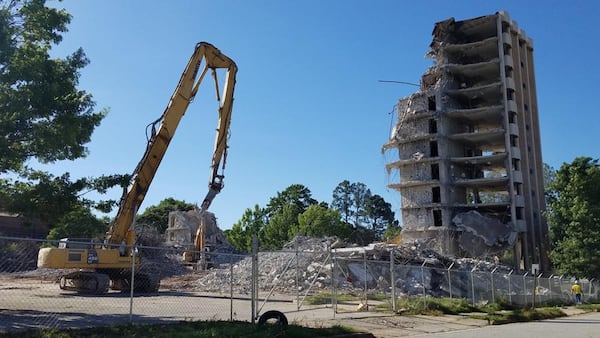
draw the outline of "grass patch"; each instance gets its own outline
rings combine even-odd
[[[296,337],[300,338],[333,336],[355,332],[349,328],[341,326],[334,326],[330,328],[311,328],[294,325],[283,327],[279,325],[264,325],[260,326],[245,322],[212,321],[208,322],[189,322],[169,324],[135,325],[127,325],[84,329],[48,330],[42,329],[16,333],[7,337],[46,337],[57,338],[86,337],[90,338],[101,337],[155,337],[159,338],[176,337],[180,338],[193,337],[246,337],[251,338],[274,337]]]
[[[567,315],[559,308],[553,307],[549,308],[538,308],[532,309],[528,308],[511,310],[510,311],[494,312],[483,315],[472,315],[470,318],[487,320],[492,325],[496,325],[520,322],[525,322],[563,317]]]
[[[304,302],[309,305],[316,305],[331,304],[333,295],[327,292],[323,292],[315,295],[307,296]],[[360,297],[354,295],[346,294],[336,294],[337,302],[352,301],[360,300]]]
[[[581,305],[576,305],[576,308],[579,309],[589,312],[600,312],[600,304],[579,304]]]
[[[397,308],[402,314],[439,316],[442,315],[455,315],[463,313],[482,313],[470,315],[471,318],[487,320],[491,324],[501,324],[517,322],[523,322],[561,317],[567,315],[558,307],[542,307],[533,309],[527,308],[519,308],[502,300],[495,303],[473,305],[468,299],[462,298],[429,298],[423,299],[424,298],[406,299],[400,299],[397,303]],[[389,310],[392,307],[390,302],[380,305],[380,308]],[[600,310],[600,305],[595,306],[589,305],[590,311]]]
[[[418,297],[416,298],[406,298],[397,300],[396,308],[400,314],[417,315],[423,315],[438,316],[447,314],[452,315],[463,313],[482,313],[480,314],[472,314],[468,316],[477,319],[487,320],[490,324],[495,325],[518,322],[525,322],[563,317],[567,315],[561,309],[562,306],[572,305],[572,303],[562,300],[554,300],[541,303],[538,308],[521,307],[508,303],[504,298],[497,299],[497,303],[481,304],[473,305],[468,299],[450,298],[426,298]],[[583,311],[596,312],[600,312],[600,304],[596,304],[587,303],[575,306]],[[387,301],[376,308],[383,310],[392,310],[391,302]]]
[[[438,316],[446,314],[450,314],[454,315],[466,312],[475,312],[482,311],[478,308],[473,306],[467,299],[461,298],[428,298],[424,299],[423,298],[409,299],[399,299],[396,304],[396,309],[403,314],[416,315],[429,315]],[[388,310],[392,310],[392,303],[388,301],[378,306],[379,309]]]
[[[368,300],[380,301],[384,301],[390,298],[390,295],[387,295],[383,293],[377,293],[373,294],[368,294],[367,297]]]
[[[455,299],[457,298],[435,298],[431,299],[427,299],[427,306],[441,311],[445,314],[458,314],[468,312],[478,311],[478,308],[473,306],[467,299],[463,298]]]
[[[305,303],[309,305],[315,305],[332,304],[332,300],[333,296],[331,292],[323,292],[317,294],[306,297]],[[363,300],[363,294],[358,295],[356,294],[350,294],[336,293],[336,299],[338,303],[343,302],[357,302]],[[374,294],[367,294],[367,300],[382,301],[388,300],[390,296],[383,293],[378,293]]]

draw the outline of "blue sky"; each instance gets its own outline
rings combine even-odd
[[[98,109],[109,108],[110,112],[93,134],[87,158],[71,162],[58,162],[46,168],[56,173],[70,172],[73,177],[132,172],[145,150],[145,126],[163,113],[196,43],[202,41],[210,42],[235,61],[239,67],[224,188],[211,207],[222,229],[228,229],[241,217],[245,209],[268,204],[269,199],[292,184],[302,184],[310,189],[315,199],[329,203],[334,189],[341,181],[361,182],[392,205],[399,220],[400,195],[386,186],[397,178],[388,177],[384,165],[393,158],[381,154],[381,146],[387,141],[394,118],[390,113],[398,99],[415,92],[416,87],[378,82],[389,79],[416,83],[432,61],[423,57],[428,50],[434,23],[452,17],[459,20],[506,11],[533,40],[544,161],[556,168],[578,156],[600,157],[597,144],[600,119],[596,103],[599,74],[597,60],[600,28],[597,23],[600,1],[359,1],[355,0],[255,1],[241,0],[219,1],[116,1],[48,0],[49,5],[64,8],[74,17],[61,45],[54,48],[54,54],[63,57],[82,47],[91,61],[81,74],[79,87],[93,94]],[[200,204],[206,193],[217,116],[212,83],[207,81],[187,111],[145,199],[143,209],[170,197]],[[103,198],[118,198],[121,192],[116,189]]]

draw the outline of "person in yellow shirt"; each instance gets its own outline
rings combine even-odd
[[[579,280],[576,280],[571,289],[573,296],[574,294],[576,304],[581,304],[582,298],[582,289],[578,281]]]

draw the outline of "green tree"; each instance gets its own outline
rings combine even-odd
[[[295,206],[291,204],[283,205],[283,208],[269,218],[267,223],[264,228],[264,236],[261,243],[261,248],[272,250],[280,249],[283,245],[291,240],[295,234],[293,230],[298,229],[298,218],[299,214]]]
[[[543,172],[544,188],[546,189],[550,188],[551,184],[555,181],[557,172],[556,171],[553,167],[546,163],[543,163]]]
[[[292,184],[281,192],[278,192],[276,196],[271,198],[267,205],[266,210],[269,216],[270,217],[282,211],[285,206],[289,206],[298,214],[303,212],[311,205],[318,204],[318,201],[312,198],[312,193],[308,188],[300,184]]]
[[[397,238],[401,235],[401,231],[402,229],[397,221],[395,221],[392,225],[388,226],[383,235],[383,240],[392,240]]]
[[[83,189],[85,184],[83,180],[77,180],[72,182],[68,173],[57,177],[41,171],[28,170],[22,174],[27,180],[4,180],[0,190],[0,199],[3,209],[10,212],[22,215],[28,218],[35,219],[39,219],[51,225],[55,224],[67,213],[79,204],[78,194]]]
[[[336,186],[333,192],[332,207],[340,212],[342,218],[345,223],[349,223],[350,219],[355,215],[352,209],[353,204],[352,185],[348,180],[344,180]]]
[[[335,188],[333,194],[332,207],[340,212],[341,215],[344,222],[353,224],[354,227],[365,226],[367,222],[365,218],[366,214],[365,208],[368,200],[371,196],[371,192],[363,182],[351,183],[345,179]]]
[[[297,232],[303,235],[315,237],[330,236],[336,236],[346,240],[349,236],[349,229],[344,222],[341,221],[340,213],[336,210],[330,209],[321,205],[311,205],[305,212],[298,216],[298,220],[299,228]]]
[[[37,218],[53,226],[64,226],[68,215],[81,213],[81,208],[93,207],[104,212],[110,210],[117,202],[112,200],[95,202],[85,199],[85,193],[93,189],[103,193],[111,186],[120,185],[129,180],[129,175],[114,175],[72,180],[68,172],[57,177],[46,172],[32,170],[25,165],[30,160],[36,160],[41,163],[50,163],[60,160],[73,160],[85,157],[88,152],[86,145],[90,140],[93,131],[105,116],[106,111],[94,112],[95,103],[90,94],[78,88],[80,71],[89,61],[81,48],[64,58],[50,57],[51,47],[60,43],[72,16],[64,10],[46,7],[46,0],[0,0],[0,104],[2,111],[0,118],[0,174],[5,176],[0,178],[0,209],[30,218]]]
[[[186,211],[194,209],[196,205],[172,198],[166,198],[159,202],[159,204],[147,207],[144,212],[136,217],[136,223],[143,224],[156,229],[160,233],[164,233],[168,226],[168,214],[172,211]]]
[[[361,226],[366,226],[366,208],[367,202],[371,196],[371,192],[364,183],[352,183],[352,196],[354,212],[354,224],[356,227]]]
[[[90,94],[76,88],[79,81],[79,71],[89,62],[81,48],[64,59],[50,57],[51,46],[60,43],[71,17],[66,11],[45,7],[45,0],[0,0],[0,105],[3,109],[0,118],[0,164],[0,173],[19,170],[27,160],[34,158],[43,163],[49,163],[59,160],[72,160],[86,156],[88,150],[84,145],[89,142],[94,128],[99,125],[106,112],[94,112],[94,102]]]
[[[360,245],[366,245],[381,237],[383,232],[380,224],[389,217],[384,210],[385,205],[383,199],[379,197],[374,199],[370,189],[363,183],[357,182],[353,184],[346,180],[339,184],[335,189],[333,195],[332,207],[340,212],[344,221],[351,230],[351,234],[349,240]]]
[[[252,252],[252,239],[255,234],[261,242],[264,237],[264,230],[266,222],[266,211],[255,204],[254,209],[246,209],[241,219],[233,225],[231,229],[225,230],[225,234],[229,243],[236,249],[242,252]]]
[[[364,213],[367,223],[378,239],[383,239],[384,232],[389,228],[395,225],[395,217],[394,213],[391,209],[391,204],[388,203],[378,194],[367,197],[364,209]]]
[[[543,182],[545,198],[546,204],[550,203],[550,197],[552,194],[551,188],[554,183],[556,179],[556,175],[557,173],[555,169],[545,162],[543,165]]]
[[[547,216],[553,248],[550,254],[554,266],[559,273],[579,277],[600,278],[600,188],[600,167],[597,159],[586,157],[578,157],[570,164],[564,163],[556,173],[556,177],[550,188]]]
[[[293,237],[298,228],[298,216],[306,211],[309,206],[318,204],[319,202],[313,198],[310,190],[302,184],[292,184],[281,192],[278,192],[276,196],[271,198],[265,209],[267,216],[267,223],[265,224],[261,246],[268,249],[279,249]]]
[[[358,245],[365,246],[373,242],[377,239],[376,235],[374,231],[368,228],[361,226],[356,227],[349,225],[351,232],[349,239],[349,241]]]
[[[98,178],[84,178],[72,180],[67,172],[57,177],[46,172],[27,169],[22,169],[20,173],[20,178],[12,180],[0,179],[0,203],[2,210],[22,215],[31,219],[38,219],[48,224],[51,228],[65,215],[71,211],[84,207],[88,208],[92,207],[107,213],[117,202],[113,200],[95,202],[84,198],[85,194],[92,190],[104,193],[111,187],[116,185],[126,187],[130,179],[130,175],[120,175],[102,176]]]
[[[103,238],[105,233],[109,226],[93,215],[88,208],[79,205],[71,210],[58,220],[57,224],[49,231],[48,239],[53,239],[55,240],[68,237],[71,238],[95,238],[99,239]]]

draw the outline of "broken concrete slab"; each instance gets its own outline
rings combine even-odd
[[[476,211],[472,210],[467,212],[457,214],[452,220],[454,224],[460,232],[459,244],[463,250],[476,257],[480,257],[485,255],[496,254],[506,250],[512,247],[517,237],[517,233],[511,223],[504,223],[497,219],[483,215]]]

